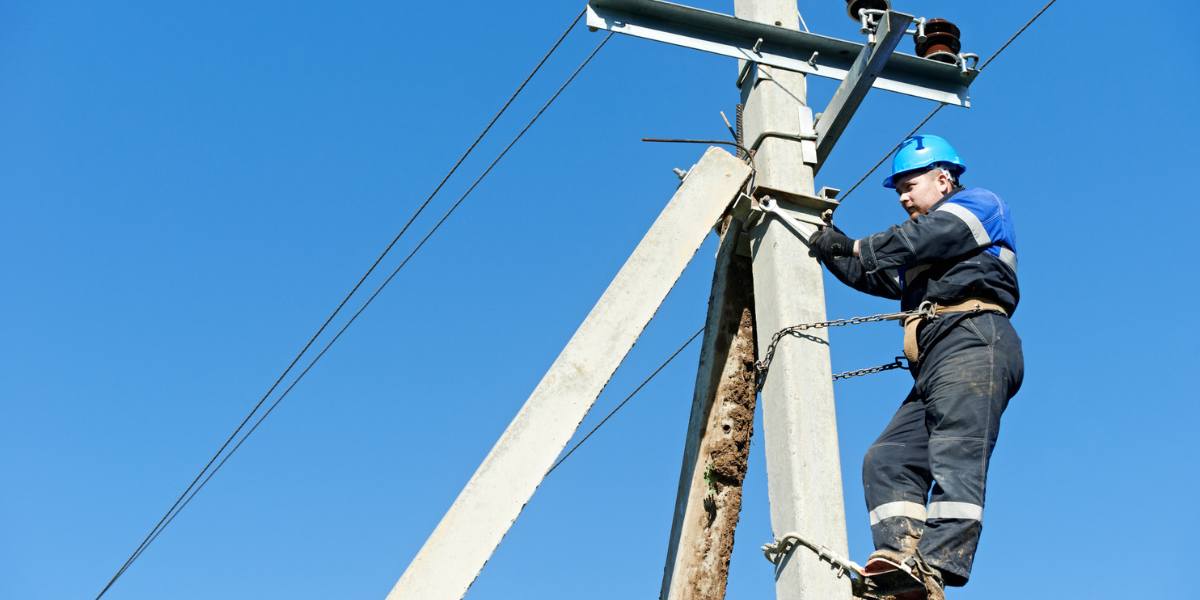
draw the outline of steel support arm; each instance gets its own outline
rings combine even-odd
[[[874,35],[874,41],[864,46],[816,124],[817,142],[817,164],[814,170],[819,170],[862,102],[886,66],[913,19],[911,15],[887,11]]]

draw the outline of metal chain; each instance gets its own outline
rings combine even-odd
[[[901,320],[911,316],[923,315],[927,310],[923,307],[915,310],[856,317],[794,325],[783,329],[774,334],[764,354],[764,358],[755,363],[755,368],[760,378],[766,375],[774,356],[778,345],[785,336],[803,337],[803,332],[808,330],[829,328],[885,321]]]
[[[820,329],[877,322],[904,320],[910,317],[936,318],[937,308],[934,303],[927,301],[914,310],[800,324],[784,328],[773,335],[762,359],[755,363],[758,388],[762,388],[768,371],[773,360],[778,345],[785,336],[804,337],[807,330]],[[873,374],[894,369],[908,369],[909,365],[905,364],[902,357],[897,357],[892,363],[836,374],[832,377],[834,381]]]
[[[909,370],[910,366],[904,362],[904,357],[896,357],[893,362],[873,367],[849,371],[833,375],[833,381],[874,374],[895,369]]]

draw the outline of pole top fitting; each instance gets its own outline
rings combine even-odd
[[[876,10],[885,11],[890,10],[891,5],[889,0],[846,0],[848,14],[853,21],[860,22],[861,18],[860,12],[863,10]]]

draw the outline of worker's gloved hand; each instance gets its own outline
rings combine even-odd
[[[823,261],[835,258],[853,256],[854,241],[835,226],[830,225],[819,228],[809,239],[810,255],[814,256]]]

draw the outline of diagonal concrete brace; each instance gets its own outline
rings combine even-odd
[[[388,595],[388,600],[456,600],[462,597],[520,513],[621,362],[722,214],[738,195],[752,172],[749,166],[723,150],[711,147],[688,173],[678,190],[462,491]]]

